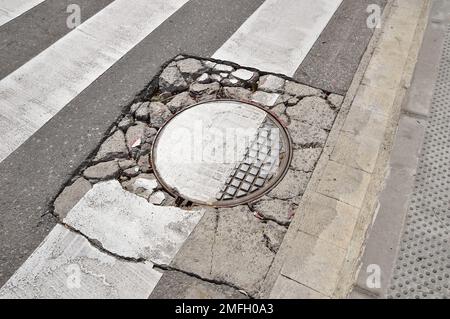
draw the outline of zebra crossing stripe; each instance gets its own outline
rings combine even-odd
[[[26,12],[45,0],[0,0],[0,26],[5,24]]]
[[[279,73],[292,76],[304,59],[340,5],[343,0],[266,0],[254,13],[212,57],[219,59],[232,61],[236,63],[270,72]]]
[[[2,116],[0,118],[0,139],[2,143],[0,150],[0,161],[2,161],[41,127],[67,104],[163,22],[187,2],[187,0],[134,0],[132,6],[128,0],[116,0],[108,6],[24,65],[0,81],[0,107]]]

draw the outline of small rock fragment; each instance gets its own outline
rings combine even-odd
[[[135,112],[135,117],[136,119],[144,122],[148,121],[149,117],[149,107],[150,103],[149,102],[145,102],[141,104],[141,105]]]
[[[149,156],[147,155],[143,155],[142,157],[141,155],[137,163],[141,171],[145,173],[149,173],[153,170],[152,169],[149,159]]]
[[[167,91],[172,93],[175,92],[184,90],[188,88],[188,85],[184,79],[181,73],[176,66],[167,66],[161,74],[159,78],[159,86],[162,91]]]
[[[237,87],[224,87],[224,91],[223,91],[225,96],[232,99],[249,100],[251,95],[251,92],[248,90],[243,88]]]
[[[99,150],[94,159],[95,162],[102,161],[108,161],[115,158],[124,158],[128,156],[128,151],[127,147],[125,143],[125,138],[124,134],[121,130],[117,130],[113,135],[106,139],[104,143],[101,146]]]
[[[135,177],[139,175],[139,166],[134,166],[136,167],[132,167],[127,169],[123,171],[123,175],[127,176],[128,177]]]
[[[207,73],[203,73],[201,76],[196,79],[196,82],[203,84],[211,83],[210,82],[211,80],[208,74]]]
[[[211,61],[205,60],[204,59],[203,64],[208,68],[213,69],[217,63]]]
[[[83,174],[85,178],[92,180],[105,180],[114,178],[118,175],[119,171],[120,170],[117,162],[115,161],[108,161],[110,162],[105,162],[97,164],[86,169]]]
[[[126,132],[127,129],[133,125],[134,121],[133,117],[130,115],[128,114],[119,122],[118,127],[118,128],[124,132]]]
[[[149,197],[149,203],[157,205],[161,205],[164,201],[165,199],[165,195],[162,191],[158,191],[154,193]]]
[[[216,64],[213,69],[215,72],[219,72],[220,73],[225,72],[229,73],[234,71],[234,68],[231,66],[223,64]]]
[[[190,87],[190,92],[195,95],[211,95],[217,93],[220,89],[220,84],[216,82],[214,82],[209,84],[193,83]]]
[[[149,138],[150,138],[155,135],[157,131],[153,128],[151,128],[146,124],[142,122],[137,122],[127,130],[126,135],[126,139],[127,147],[131,150],[135,147],[139,146]],[[140,145],[135,145],[138,144]]]
[[[159,128],[164,125],[167,120],[172,116],[172,114],[168,108],[167,106],[162,103],[158,102],[152,102],[149,107],[150,111],[149,113],[150,115],[150,123],[153,127],[158,128]]]
[[[220,75],[216,74],[213,74],[210,76],[212,80],[216,82],[220,82],[222,81],[222,77]]]
[[[231,75],[238,79],[245,81],[249,81],[250,80],[255,76],[255,72],[249,70],[243,69],[239,69],[231,73]]]
[[[200,61],[192,58],[188,58],[177,62],[177,65],[180,72],[184,75],[193,75],[193,76],[201,74],[206,68]]]
[[[176,113],[180,111],[184,108],[191,105],[195,104],[195,100],[190,96],[189,92],[184,92],[177,94],[168,104],[167,102],[167,106],[172,113]]]
[[[130,108],[130,113],[134,115],[134,114],[138,108],[142,105],[142,102],[137,102],[139,103],[134,103]]]
[[[127,169],[136,165],[136,162],[133,160],[122,160],[118,162],[119,167],[123,170]]]
[[[241,84],[239,80],[235,78],[226,78],[228,79],[223,79],[221,82],[222,85],[225,86],[232,86],[230,87],[239,86]]]

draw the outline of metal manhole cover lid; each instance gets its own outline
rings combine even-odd
[[[227,207],[248,203],[262,196],[275,187],[285,175],[291,160],[291,143],[287,131],[275,117],[258,105],[232,100],[215,100],[194,105],[182,111],[170,119],[159,131],[154,141],[151,159],[155,175],[166,190],[174,196],[198,204],[219,207]]]

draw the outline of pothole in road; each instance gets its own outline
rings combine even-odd
[[[155,175],[165,190],[174,196],[193,203],[218,207],[230,207],[252,202],[266,194],[278,184],[287,172],[292,155],[289,135],[284,127],[275,117],[258,105],[234,100],[215,100],[194,105],[184,110],[169,120],[159,132],[153,145],[152,158],[152,165]]]
[[[343,97],[301,84],[289,78],[239,66],[225,61],[180,56],[170,61],[116,121],[95,154],[80,167],[70,183],[55,200],[54,213],[61,219],[94,184],[117,180],[125,191],[143,198],[150,204],[171,210],[178,206],[186,211],[186,217],[206,204],[220,207],[215,209],[205,208],[205,214],[173,261],[176,269],[213,282],[225,282],[246,291],[251,295],[256,295],[265,279],[314,171],[341,105]],[[172,288],[163,285],[162,290],[168,292]],[[112,201],[113,193],[103,199]],[[133,209],[125,202],[132,217]],[[191,200],[195,205],[184,205]]]

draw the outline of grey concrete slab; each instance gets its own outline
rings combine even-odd
[[[344,95],[348,89],[368,44],[373,33],[373,29],[368,28],[366,22],[369,15],[366,11],[368,6],[372,4],[379,5],[382,10],[388,1],[385,0],[344,0],[344,1],[316,42],[304,61],[294,75],[295,79],[305,84],[331,92]]]
[[[67,27],[66,21],[70,15],[67,11],[67,7],[71,4],[77,4],[80,8],[81,22],[86,20],[112,2],[114,0],[98,0],[94,1],[86,0],[47,0],[23,14],[15,19],[0,27],[0,61],[8,61],[0,64],[0,79],[4,77],[25,63],[72,30]]]
[[[49,210],[51,201],[67,182],[77,168],[96,148],[113,121],[121,114],[123,106],[131,103],[134,98],[157,73],[164,62],[182,52],[205,56],[211,56],[256,9],[264,1],[253,0],[240,3],[230,0],[192,0],[162,24],[151,34],[106,72],[54,117],[32,137],[0,164],[0,252],[0,286],[19,267],[43,239],[56,222],[48,215],[41,217]]]

